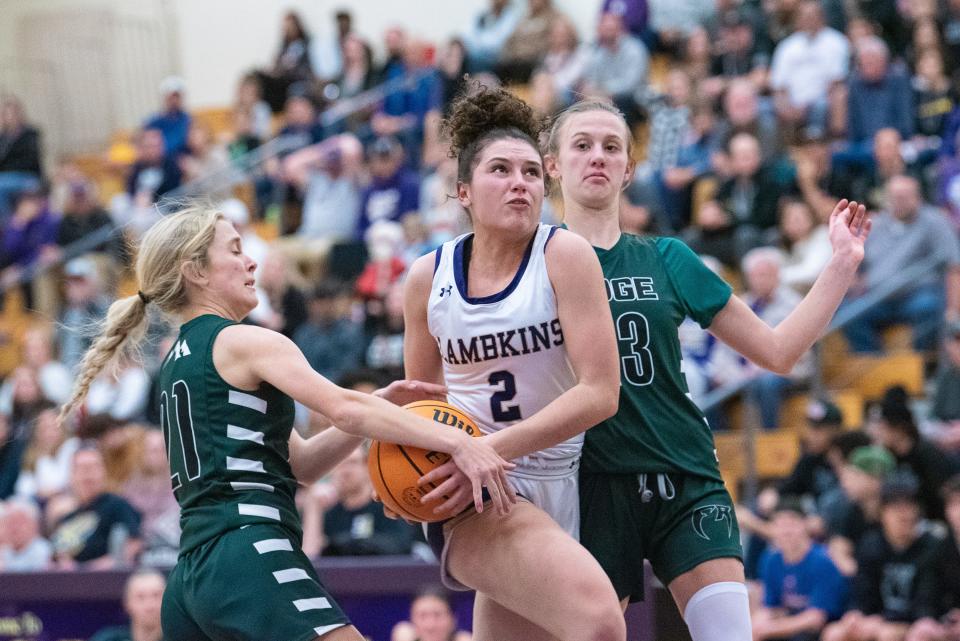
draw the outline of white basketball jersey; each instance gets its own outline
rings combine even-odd
[[[496,432],[533,415],[575,384],[576,379],[567,355],[554,292],[546,269],[545,248],[556,227],[541,224],[528,247],[515,277],[502,292],[482,298],[469,298],[464,260],[465,246],[472,242],[472,234],[467,234],[444,244],[438,251],[428,309],[428,326],[439,347],[449,401],[472,417],[484,433]],[[569,440],[518,461],[517,473],[529,473],[539,476],[569,470],[576,464],[583,442],[583,433]]]

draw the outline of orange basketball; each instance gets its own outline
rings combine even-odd
[[[434,514],[433,510],[439,504],[435,502],[425,505],[420,503],[420,498],[436,485],[420,488],[417,483],[423,475],[450,460],[450,456],[444,453],[377,441],[372,441],[367,465],[373,485],[383,505],[407,520],[422,522],[435,522],[450,518],[452,514]],[[441,401],[419,401],[403,406],[408,410],[439,423],[456,427],[477,438],[483,434],[471,418],[453,406]]]

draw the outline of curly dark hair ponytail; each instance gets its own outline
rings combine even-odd
[[[506,138],[525,140],[540,154],[538,140],[544,126],[543,120],[537,116],[528,104],[502,88],[491,88],[474,82],[467,85],[453,101],[449,115],[442,123],[442,129],[451,139],[450,156],[458,159],[458,182],[468,182],[476,164],[477,156],[489,143]]]

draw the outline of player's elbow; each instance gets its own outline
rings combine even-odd
[[[363,429],[363,418],[366,413],[363,403],[358,399],[356,393],[346,391],[329,409],[327,414],[335,426],[342,431],[351,434],[365,436]]]
[[[591,424],[595,425],[611,417],[616,414],[619,408],[619,378],[617,381],[596,386],[591,390],[592,408]]]

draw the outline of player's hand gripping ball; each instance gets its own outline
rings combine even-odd
[[[385,507],[404,519],[420,522],[433,522],[445,520],[455,514],[433,514],[437,503],[421,504],[420,498],[437,486],[431,483],[421,488],[417,482],[422,476],[450,460],[450,454],[378,441],[373,441],[369,452],[368,467],[374,490]],[[445,402],[429,400],[407,404],[403,407],[435,422],[455,427],[474,437],[482,436],[481,431],[469,416]]]

